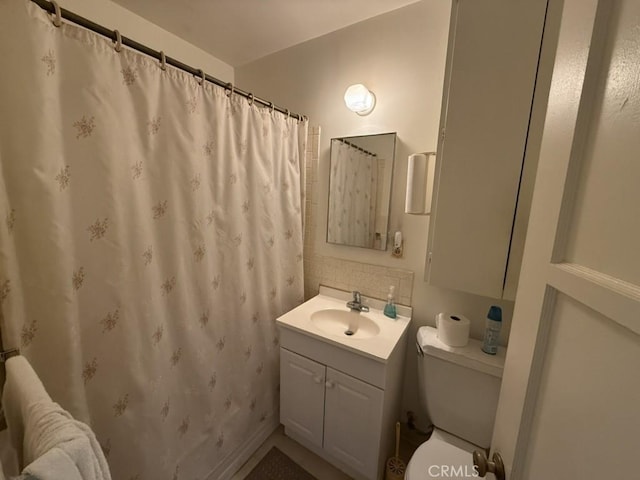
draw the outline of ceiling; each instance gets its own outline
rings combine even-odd
[[[237,67],[272,53],[418,1],[414,0],[113,0],[118,4],[200,48],[233,67]]]

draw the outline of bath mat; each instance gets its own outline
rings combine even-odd
[[[310,474],[277,448],[273,446],[271,449],[244,479],[247,480],[318,480]]]

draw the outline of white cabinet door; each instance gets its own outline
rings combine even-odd
[[[425,274],[430,284],[496,298],[502,296],[521,172],[526,142],[547,0],[456,0],[453,5],[444,98],[441,116],[441,136],[438,147],[434,201],[429,230],[429,249]]]
[[[323,434],[324,401],[325,379],[325,366],[316,362],[282,348],[280,348],[280,376],[281,380],[280,395],[280,420],[283,425],[309,441],[320,448],[322,448]]]
[[[383,391],[366,383],[327,367],[324,448],[329,454],[362,473],[368,478],[373,479],[377,478],[378,459],[383,403]]]

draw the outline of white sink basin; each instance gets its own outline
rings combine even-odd
[[[310,318],[311,320],[319,329],[328,334],[339,336],[345,336],[353,338],[370,338],[376,336],[380,333],[380,328],[372,319],[361,313],[335,309],[326,309],[314,312]]]
[[[322,342],[384,362],[389,359],[396,345],[404,336],[410,323],[411,307],[396,304],[398,316],[394,320],[383,315],[385,301],[362,297],[371,310],[362,313],[351,312],[346,303],[352,300],[352,293],[320,286],[320,293],[278,318],[276,322],[280,332],[281,345],[287,345],[290,350],[297,351],[301,348],[319,349],[320,345],[312,342]],[[354,333],[348,336],[347,331]]]

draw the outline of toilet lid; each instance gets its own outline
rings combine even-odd
[[[478,477],[472,459],[472,451],[477,448],[471,444],[460,440],[444,432],[435,430],[430,439],[422,444],[415,452],[411,458],[407,468],[405,480],[457,479],[474,478]]]

